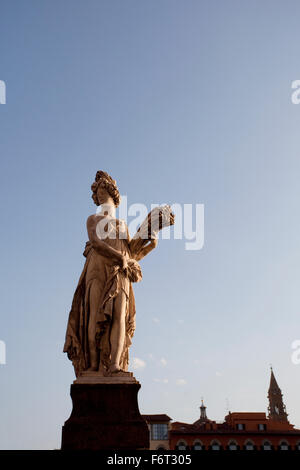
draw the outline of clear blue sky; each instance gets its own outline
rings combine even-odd
[[[205,203],[205,247],[199,252],[184,250],[184,240],[161,241],[156,251],[142,262],[144,281],[136,286],[137,327],[130,355],[147,363],[134,373],[143,386],[138,397],[142,413],[166,413],[174,419],[193,423],[198,417],[201,395],[205,400],[209,418],[223,420],[228,400],[230,411],[266,411],[270,362],[281,387],[291,422],[300,427],[300,367],[291,363],[291,342],[300,338],[299,314],[300,252],[299,243],[300,107],[291,103],[291,81],[300,79],[299,28],[300,4],[296,1],[280,1],[86,0],[12,1],[1,2],[0,29],[0,79],[7,83],[7,105],[0,105],[1,200],[1,305],[0,338],[7,343],[7,364],[0,366],[0,445],[2,449],[51,449],[60,447],[61,427],[72,409],[68,389],[74,377],[73,368],[62,350],[69,309],[84,260],[82,253],[86,238],[85,220],[95,210],[89,189],[97,169],[107,170],[118,182],[121,193],[128,195],[128,203]]]

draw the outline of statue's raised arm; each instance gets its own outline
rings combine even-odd
[[[155,207],[151,212],[150,212],[130,242],[130,247],[132,255],[136,260],[140,260],[153,250],[157,245],[158,241],[157,237],[159,231],[165,227],[173,225],[175,221],[175,217],[169,205]]]

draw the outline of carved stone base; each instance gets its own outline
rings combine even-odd
[[[99,383],[111,384],[116,383],[139,383],[134,376],[132,372],[119,372],[114,374],[108,375],[104,375],[94,371],[83,371],[79,377],[73,382],[74,384]]]
[[[75,383],[71,385],[71,396],[73,403],[73,409],[70,417],[65,423],[62,429],[62,450],[124,450],[149,449],[149,435],[148,426],[140,414],[138,406],[137,394],[141,386],[136,380],[129,383]]]

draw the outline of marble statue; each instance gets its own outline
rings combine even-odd
[[[84,371],[97,373],[101,376],[108,377],[128,374],[129,353],[128,352],[135,329],[135,302],[132,283],[142,280],[142,274],[139,261],[153,250],[157,245],[157,233],[162,227],[174,224],[174,217],[168,205],[158,208],[151,212],[134,237],[130,238],[127,226],[123,220],[116,219],[116,209],[120,202],[120,195],[115,181],[105,171],[98,171],[91,187],[93,201],[101,210],[87,219],[87,231],[89,240],[86,244],[84,254],[86,261],[75,292],[68,321],[64,349],[74,366],[76,377],[80,376]]]

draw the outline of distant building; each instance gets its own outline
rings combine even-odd
[[[281,391],[276,381],[272,368],[268,395],[269,403],[268,412],[268,418],[264,412],[239,412],[229,413],[225,418],[223,423],[218,423],[207,418],[206,412],[206,408],[202,402],[200,409],[200,418],[192,424],[177,422],[172,423],[169,435],[169,441],[170,449],[187,450],[264,450],[300,450],[300,430],[296,429],[289,422]]]
[[[300,430],[295,428],[289,422],[281,391],[276,381],[272,368],[268,396],[269,401],[268,416],[263,412],[229,412],[222,423],[208,419],[205,406],[202,399],[199,419],[192,424],[180,422],[171,422],[171,418],[164,414],[158,415],[143,415],[148,425],[150,433],[150,450],[210,450],[216,451],[229,450],[260,450],[264,451],[271,450],[295,450],[300,451]]]
[[[169,436],[170,424],[171,418],[165,414],[158,414],[156,415],[142,415],[147,423],[149,429],[150,437],[150,445],[149,450],[169,450]]]

